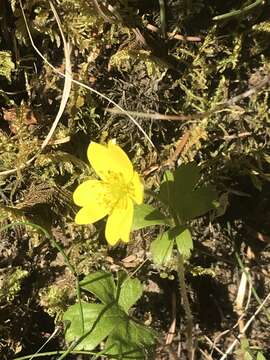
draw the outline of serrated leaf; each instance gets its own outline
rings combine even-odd
[[[196,163],[192,162],[187,164],[183,164],[177,168],[174,172],[168,171],[165,172],[163,178],[161,186],[162,185],[166,184],[169,180],[169,182],[177,183],[179,187],[178,191],[183,194],[186,192],[188,192],[192,191],[198,182],[200,178],[200,170]]]
[[[82,332],[82,325],[80,313],[80,306],[77,304],[70,306],[68,310],[64,313],[63,320],[69,323],[65,333],[65,340],[70,343],[81,338],[84,334],[86,336],[80,341],[76,347],[79,350],[92,350],[111,333],[112,330],[118,325],[121,318],[125,314],[116,306],[109,306],[101,304],[96,304],[82,303],[82,307],[85,333]]]
[[[127,278],[123,283],[120,289],[120,295],[119,293],[118,303],[121,308],[127,313],[130,308],[135,304],[142,295],[143,291],[142,285],[138,279],[133,279]]]
[[[81,288],[90,292],[96,296],[99,300],[105,304],[111,303],[111,302],[115,300],[116,287],[115,286],[114,280],[112,274],[107,272],[101,271],[97,271],[97,272],[87,275],[80,283]]]
[[[163,178],[161,184],[165,182],[169,181],[173,182],[174,180],[174,173],[170,170],[166,170],[164,173]]]
[[[160,225],[164,225],[169,224],[169,221],[161,212],[150,205],[144,204],[140,204],[142,205],[135,205],[134,208],[134,214],[133,221],[132,230],[138,230],[149,226]]]
[[[117,328],[114,329],[109,336],[106,343],[106,353],[115,356],[121,356],[121,360],[130,359],[145,359],[145,350],[155,343],[154,342],[155,337],[154,332],[142,325],[138,324],[132,320],[131,321],[127,316],[125,320],[122,319]]]
[[[157,264],[162,265],[160,264],[165,264],[171,259],[174,242],[174,237],[172,237],[172,232],[173,231],[169,230],[156,237],[158,238],[152,242],[150,247],[150,251],[154,262]]]
[[[175,237],[177,247],[180,254],[186,259],[188,259],[190,256],[193,249],[193,243],[191,234],[189,230],[189,229],[183,227],[176,229],[176,239]]]
[[[184,222],[203,215],[210,210],[214,208],[214,201],[217,197],[216,191],[214,189],[211,185],[195,188],[200,178],[199,167],[194,163],[182,165],[172,173],[165,175],[160,188],[160,197],[163,202],[169,205],[175,217],[179,217],[183,223]]]
[[[187,221],[203,215],[209,211],[215,208],[214,201],[216,200],[217,196],[213,186],[209,185],[197,189],[189,194],[186,194],[181,200],[181,204],[177,202],[176,208],[180,217],[183,221]]]
[[[154,344],[155,338],[154,332],[150,329],[143,325],[139,324],[132,320],[129,320],[129,338],[132,343],[135,343],[140,346],[150,346]]]

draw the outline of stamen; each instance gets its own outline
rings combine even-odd
[[[117,205],[118,206],[121,202],[121,207],[125,204],[128,197],[130,198],[134,198],[135,192],[134,185],[132,182],[126,183],[126,182],[122,173],[117,173],[112,171],[108,171],[106,175],[106,180],[104,181],[104,185],[106,186],[108,190],[106,194],[102,196],[102,201],[105,205],[111,209],[115,206]],[[125,198],[124,204],[120,201]]]

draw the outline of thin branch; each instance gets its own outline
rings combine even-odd
[[[187,115],[182,114],[180,115],[155,113],[147,112],[127,111],[130,115],[142,118],[146,118],[154,120],[177,121],[193,121],[197,119],[201,119],[206,118],[218,112],[229,111],[226,107],[231,107],[241,100],[250,97],[266,86],[270,84],[270,74],[267,74],[258,85],[254,86],[248,90],[240,94],[235,96],[224,102],[217,105],[214,109],[205,111],[205,112],[198,113]],[[119,110],[114,108],[106,108],[106,112],[114,114],[120,114]]]
[[[252,10],[256,7],[262,4],[266,1],[262,0],[256,0],[255,2],[241,9],[232,11],[228,13],[220,15],[214,17],[213,20],[216,21],[224,20],[232,18],[232,17],[241,16]]]
[[[166,345],[167,345],[171,344],[175,335],[176,325],[176,295],[174,291],[172,294],[172,319],[171,323],[166,339]]]
[[[175,33],[169,32],[168,31],[167,36],[170,38],[168,39],[173,39],[182,41],[197,42],[201,42],[202,40],[202,38],[197,36],[187,36]],[[151,24],[147,24],[146,27],[149,30],[153,32],[157,32],[159,31],[158,27],[155,26]]]
[[[183,121],[192,119],[190,115],[169,115],[157,113],[148,113],[133,111],[128,111],[128,112],[130,115],[142,118],[146,118],[156,120],[169,120],[167,121],[176,120],[183,120]],[[113,114],[120,114],[120,112],[118,109],[112,108],[106,108],[105,111]]]

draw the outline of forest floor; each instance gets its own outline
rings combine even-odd
[[[106,271],[116,278],[121,271],[139,280],[143,287],[142,295],[129,314],[157,334],[154,346],[143,349],[146,359],[259,360],[270,359],[269,323],[270,319],[270,110],[270,3],[266,1],[169,0],[165,1],[115,0],[98,1],[62,0],[52,2],[45,0],[10,1],[3,0],[0,9],[0,358],[5,360],[34,358],[83,360],[108,357],[71,352],[60,357],[69,344],[65,339],[63,315],[71,305],[78,302],[75,282],[96,271]],[[176,169],[184,164],[196,164],[200,170],[200,186],[214,186],[216,195],[215,206],[188,219],[187,225],[192,235],[193,248],[190,256],[185,258],[185,284],[192,315],[192,356],[189,351],[187,328],[188,320],[183,291],[180,287],[176,248],[169,262],[154,262],[151,244],[167,226],[154,226],[132,232],[129,243],[110,247],[105,240],[103,221],[90,225],[78,225],[73,221],[78,210],[71,197],[78,184],[95,176],[86,155],[90,141],[105,144],[112,139],[124,150],[145,184],[145,203],[159,206],[154,194],[158,193],[166,169]],[[55,243],[59,244],[76,270],[73,274]],[[82,301],[95,301],[93,297],[82,292]],[[95,351],[103,350],[105,341],[101,341]],[[112,358],[128,359],[120,355]]]

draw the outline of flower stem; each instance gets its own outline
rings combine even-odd
[[[241,9],[231,11],[231,12],[216,16],[212,19],[215,21],[218,21],[226,19],[229,19],[236,16],[240,16],[243,15],[259,5],[263,4],[263,0],[257,0],[253,3],[248,5]]]
[[[62,354],[66,351],[59,350],[55,350],[57,351],[53,351],[41,353],[29,355],[24,356],[13,359],[16,360],[26,360],[41,357],[45,357],[57,355]],[[96,354],[95,352],[85,351],[74,350],[69,353],[74,354],[90,355],[94,355]]]
[[[181,255],[178,250],[178,270],[177,268],[180,287],[180,295],[182,299],[183,303],[183,307],[185,312],[187,325],[186,326],[187,349],[188,353],[188,359],[190,360],[194,360],[193,343],[193,319],[190,305],[188,297],[186,285],[185,281],[185,277],[184,260],[182,255]]]

